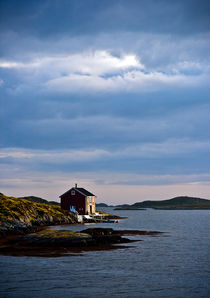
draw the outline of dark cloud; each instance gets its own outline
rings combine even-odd
[[[135,0],[130,1],[120,0],[114,1],[107,0],[97,1],[93,0],[81,1],[40,1],[33,1],[2,0],[0,9],[1,13],[1,29],[4,30],[20,31],[24,33],[38,35],[44,37],[50,37],[63,33],[72,35],[96,33],[98,32],[121,31],[168,33],[188,34],[194,32],[207,32],[210,28],[209,16],[210,14],[210,8],[209,1],[183,0],[172,1],[162,0],[157,1],[151,0],[143,0],[139,1]]]
[[[175,174],[209,173],[209,114],[210,110],[209,99],[210,94],[208,82],[209,78],[210,45],[209,41],[210,21],[210,1],[183,0],[171,1],[166,0],[96,1],[92,0],[82,1],[43,1],[39,0],[25,1],[0,0],[1,67],[0,72],[1,103],[0,116],[0,164],[11,169],[17,167],[27,171],[48,172],[58,171],[66,173],[85,172],[108,172],[164,175]],[[89,158],[72,159],[58,150],[71,151],[77,155],[82,149]],[[10,150],[20,150],[20,156],[15,156],[6,153]],[[54,86],[61,81],[60,89],[49,89],[49,81]],[[32,157],[25,155],[25,150],[32,150]],[[103,79],[113,79],[109,86]],[[73,83],[64,79],[69,77],[74,79]],[[128,85],[136,79],[135,84]]]
[[[63,101],[59,100],[51,102],[33,97],[22,100],[18,99],[13,99],[9,101],[5,100],[1,116],[1,128],[2,132],[1,147],[21,147],[42,149],[65,148],[124,148],[130,144],[136,144],[146,142],[161,142],[171,138],[189,138],[195,140],[199,140],[208,139],[209,123],[209,114],[210,106],[205,101],[209,100],[205,95],[202,102],[200,93],[191,95],[195,102],[191,101],[191,96],[189,95],[178,100],[168,94],[156,94],[155,95],[145,96],[145,98],[128,96],[124,98],[117,97],[113,100],[106,98],[81,98],[83,99],[75,98]],[[176,94],[177,97],[182,95]]]

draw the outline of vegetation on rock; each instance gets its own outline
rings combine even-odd
[[[44,230],[36,233],[5,239],[0,245],[0,255],[31,256],[43,256],[47,257],[66,256],[72,253],[87,251],[114,249],[122,249],[128,247],[124,245],[122,246],[118,244],[125,243],[130,243],[138,241],[142,241],[142,239],[130,239],[122,237],[128,235],[135,236],[161,236],[162,233],[155,231],[124,230],[114,230],[110,228],[90,228],[79,232],[60,230]]]
[[[67,211],[63,210],[59,206],[47,204],[31,202],[27,200],[13,197],[9,197],[4,195],[0,193],[0,234],[6,235],[9,231],[16,233],[20,232],[20,230],[24,228],[24,230],[31,227],[36,226],[59,224],[76,223],[77,220],[74,214]]]
[[[45,230],[47,229],[43,230],[33,234],[30,234],[30,237],[36,237],[42,239],[58,239],[62,238],[63,239],[67,239],[72,238],[70,239],[77,238],[90,238],[90,235],[86,233],[76,232],[68,230]]]

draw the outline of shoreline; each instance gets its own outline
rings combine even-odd
[[[56,226],[63,225],[61,226],[70,225],[77,225],[81,224],[84,225],[87,223],[94,223],[96,224],[105,222],[109,220],[116,220],[125,219],[128,217],[123,217],[115,215],[109,214],[105,215],[103,219],[89,219],[81,223],[75,220],[75,222],[72,222],[72,220],[68,222],[64,221],[48,222],[44,223],[43,221],[38,221],[34,224],[30,222],[28,222],[17,220],[9,220],[5,218],[1,220],[0,233],[0,240],[5,237],[15,235],[28,235],[26,234],[37,232],[50,226]]]
[[[64,230],[47,230],[47,227],[46,227],[38,232],[16,237],[17,236],[9,236],[0,241],[0,255],[11,256],[36,256],[51,257],[66,256],[87,251],[93,251],[119,249],[127,248],[132,246],[123,245],[143,240],[139,239],[132,240],[123,236],[160,236],[164,232],[154,231],[126,230],[114,230],[110,228],[89,228],[79,232],[75,232]]]

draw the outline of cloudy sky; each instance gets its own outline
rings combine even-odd
[[[192,195],[210,199],[210,22],[210,2],[203,0],[113,0],[0,0],[0,191],[8,195],[35,195],[51,200],[59,200],[59,196],[77,182],[79,186],[84,187],[96,194],[99,202],[113,203],[131,203],[148,199],[166,199],[179,195]]]

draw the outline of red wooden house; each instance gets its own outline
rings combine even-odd
[[[83,188],[78,188],[76,183],[75,186],[60,196],[61,200],[61,208],[68,211],[76,209],[75,210],[81,215],[90,214],[94,214],[95,212],[95,195]]]

